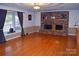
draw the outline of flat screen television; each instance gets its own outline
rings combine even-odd
[[[63,30],[63,25],[56,25],[55,29],[58,30]]]
[[[44,29],[52,29],[52,25],[50,24],[45,24],[44,27]]]

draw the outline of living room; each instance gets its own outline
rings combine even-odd
[[[79,44],[79,37],[78,35],[79,31],[78,27],[79,29],[79,3],[46,3],[42,4],[38,3],[0,3],[0,18],[1,16],[0,21],[1,22],[0,26],[1,24],[0,28],[1,26],[0,33],[0,50],[1,48],[0,55],[3,56],[64,56],[62,55],[67,56],[78,56],[79,54],[78,48]],[[33,8],[38,7],[35,9]],[[3,19],[4,21],[1,20]],[[20,52],[21,51],[23,52]]]

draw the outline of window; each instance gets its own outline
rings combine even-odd
[[[7,15],[6,18],[4,26],[4,30],[3,28],[4,32],[8,32],[10,30],[8,29],[12,27],[12,15]]]
[[[16,14],[15,19],[16,19],[15,22],[15,26],[16,28],[14,29],[19,30],[20,28],[19,20]]]
[[[11,13],[7,13],[5,22],[4,27],[3,29],[4,33],[8,33],[11,27],[12,28],[14,28],[12,29],[16,32],[20,32],[21,30],[20,24],[19,21],[17,14],[17,11],[16,13],[14,12],[9,12]]]

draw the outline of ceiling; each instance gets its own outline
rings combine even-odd
[[[38,10],[34,10],[33,8],[34,4],[32,3],[0,3],[0,5],[4,5],[5,6],[18,8],[31,11],[43,11],[48,10],[46,11],[53,10],[79,10],[79,3],[39,3],[39,4],[41,8]]]

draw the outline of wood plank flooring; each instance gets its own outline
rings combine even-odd
[[[76,39],[75,36],[58,36],[46,34],[36,33],[32,33],[32,34],[24,36],[25,37],[20,37],[9,41],[3,44],[0,44],[0,56],[78,56],[79,54],[79,50],[78,52],[79,49],[76,43]]]

